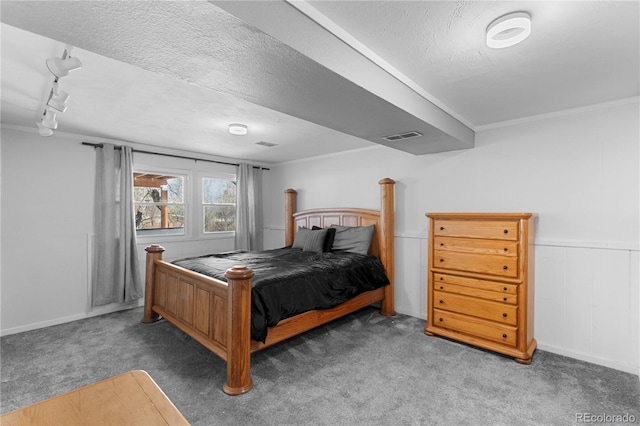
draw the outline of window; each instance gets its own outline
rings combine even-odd
[[[163,174],[134,172],[134,206],[137,235],[184,234],[185,228],[185,180],[184,176],[167,175]]]
[[[236,227],[236,183],[233,179],[225,178],[203,177],[202,182],[203,226],[204,233],[209,233],[231,231],[235,231]]]

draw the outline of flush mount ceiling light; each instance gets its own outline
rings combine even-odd
[[[486,42],[488,47],[493,48],[503,48],[512,46],[525,40],[531,34],[531,18],[529,14],[525,12],[515,12],[503,16],[495,20],[487,27],[486,36]]]
[[[234,123],[236,124],[230,124],[228,128],[229,133],[235,135],[245,135],[248,133],[248,129],[246,125],[242,124]]]

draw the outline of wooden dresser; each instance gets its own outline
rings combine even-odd
[[[533,239],[534,235],[534,215],[530,213],[426,213],[430,227],[428,257],[427,323],[424,330],[427,335],[437,335],[453,339],[510,356],[520,363],[529,364],[537,343],[533,337],[534,265]]]

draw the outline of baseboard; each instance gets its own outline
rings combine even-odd
[[[640,379],[640,366],[623,364],[615,361],[604,359],[583,353],[545,344],[538,341],[537,348],[541,350],[568,357],[614,369],[636,375]],[[411,312],[396,306],[396,312],[402,314],[422,319],[427,317],[421,313]],[[535,361],[535,353],[534,355],[534,363]]]
[[[395,308],[397,314],[401,314],[413,317],[424,320],[426,323],[426,313],[416,312],[409,310],[402,308],[404,307],[398,307],[396,304]]]
[[[66,317],[58,318],[11,328],[2,330],[0,330],[0,336],[5,336],[24,332],[52,326],[89,318],[119,311],[131,309],[143,306],[143,298],[136,301],[123,304],[111,304],[96,308],[89,312]]]
[[[548,345],[538,342],[538,349],[564,356],[599,365],[610,368],[629,373],[640,377],[640,368],[636,365],[629,365],[610,360],[604,359],[587,354],[556,347],[557,346]]]

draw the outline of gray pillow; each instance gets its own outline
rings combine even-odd
[[[304,251],[321,252],[323,251],[324,242],[327,234],[327,229],[313,230],[303,227],[299,227],[294,238],[294,242],[291,248],[299,248]]]
[[[332,250],[342,250],[362,254],[367,254],[370,246],[374,230],[374,225],[364,226],[355,226],[353,227],[337,225],[331,225],[336,231],[333,243]]]

